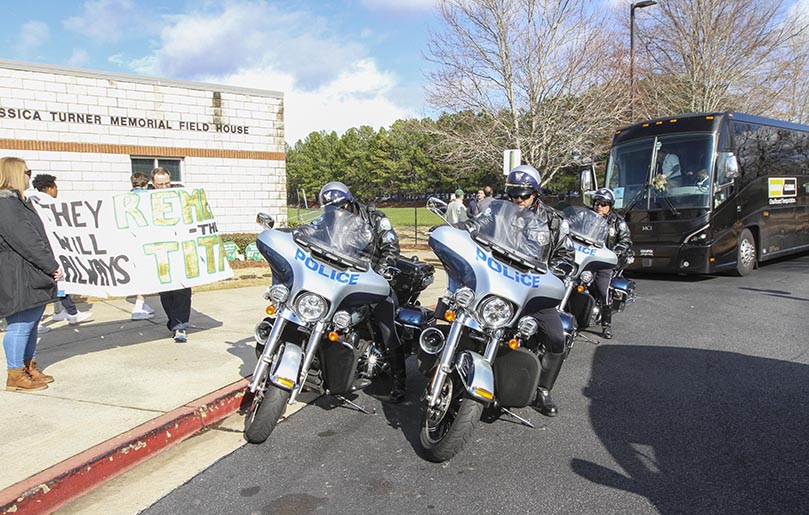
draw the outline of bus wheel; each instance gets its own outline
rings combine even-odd
[[[741,233],[737,247],[737,258],[736,271],[739,276],[745,276],[752,272],[756,264],[756,257],[757,253],[755,240],[748,229],[744,229]]]

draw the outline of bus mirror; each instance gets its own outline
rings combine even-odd
[[[730,182],[739,176],[740,172],[737,157],[730,152],[720,152],[717,161],[717,184],[725,184]]]
[[[597,181],[595,173],[595,169],[593,165],[590,165],[580,171],[580,187],[582,195],[583,195],[587,192],[593,191],[597,189]]]
[[[726,176],[728,180],[732,180],[739,176],[739,168],[737,159],[735,155],[731,154],[726,156],[726,169],[727,171]]]

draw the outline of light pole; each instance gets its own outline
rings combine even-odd
[[[630,9],[630,59],[629,76],[630,116],[630,121],[634,120],[634,37],[635,15],[635,9],[649,7],[657,4],[657,2],[652,0],[644,0],[646,1],[635,2],[631,4]]]

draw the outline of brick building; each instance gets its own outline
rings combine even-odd
[[[61,191],[129,191],[131,174],[136,171],[150,172],[157,165],[169,168],[175,182],[191,187],[202,187],[217,219],[220,232],[258,232],[254,217],[258,211],[270,212],[281,224],[286,221],[286,183],[283,111],[283,94],[279,92],[135,76],[12,61],[0,60],[0,155],[24,158],[34,173],[48,173],[56,176]]]

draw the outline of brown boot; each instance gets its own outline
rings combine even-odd
[[[50,383],[54,381],[54,377],[43,373],[39,368],[35,358],[31,360],[24,360],[25,368],[29,374],[35,381],[45,383]]]
[[[7,369],[8,375],[6,390],[9,391],[18,391],[16,390],[31,391],[42,390],[48,388],[46,383],[34,381],[25,368],[18,368],[16,369]]]

